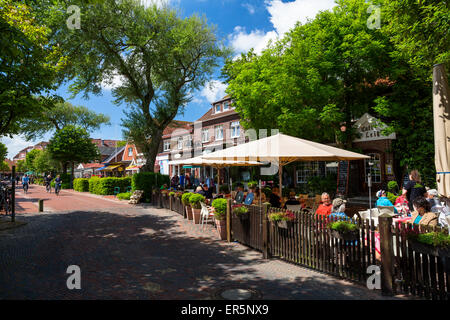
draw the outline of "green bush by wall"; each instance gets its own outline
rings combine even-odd
[[[89,179],[85,178],[76,178],[78,179],[74,179],[73,184],[74,190],[80,192],[89,192]]]
[[[124,177],[120,178],[114,177],[109,177],[103,178],[93,177],[89,179],[89,192],[100,195],[113,195],[116,187],[120,187],[120,193],[124,193],[126,191],[127,187],[131,186],[132,181],[131,177]]]
[[[152,189],[155,188],[159,189],[163,184],[167,184],[169,187],[170,181],[169,175],[163,175],[159,173],[149,172],[140,172],[142,173],[137,173],[132,176],[131,187],[132,185],[132,191],[140,190],[144,190],[144,198],[146,199],[151,197]]]

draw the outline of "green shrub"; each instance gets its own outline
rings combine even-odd
[[[89,179],[85,178],[78,178],[73,180],[73,187],[75,191],[84,192],[89,192]]]
[[[183,204],[186,206],[190,205],[189,200],[189,199],[193,193],[189,192],[185,193],[184,193],[181,198]]]
[[[153,188],[154,189],[160,189],[161,186],[165,184],[170,185],[170,179],[168,175],[163,175],[159,173],[149,172],[140,172],[142,173],[137,173],[132,176],[132,180],[131,185],[133,191],[140,190],[144,190],[144,198],[151,198]]]
[[[355,224],[350,222],[344,221],[336,221],[338,222],[334,222],[329,225],[330,229],[335,230],[342,233],[346,233],[356,231],[358,228],[359,227]]]
[[[215,208],[215,218],[219,220],[225,220],[226,218],[227,203],[227,199],[221,198],[214,200],[211,205]]]
[[[248,183],[248,188],[251,189],[258,186],[258,182],[256,181],[251,181],[249,182]]]
[[[89,184],[89,192],[95,194],[96,194],[97,187],[101,179],[101,178],[94,176],[88,180]]]
[[[242,205],[237,205],[233,207],[233,213],[237,216],[239,217],[240,216],[248,213],[248,208]]]
[[[171,191],[173,192],[169,192],[169,196],[175,196],[175,192]]]
[[[395,181],[389,181],[387,185],[388,191],[392,192],[393,193],[399,192],[398,191],[398,183]]]
[[[387,192],[387,197],[392,204],[395,204],[395,202],[399,196],[397,196],[393,193],[389,192]]]
[[[197,209],[201,209],[201,205],[200,202],[205,202],[205,198],[204,196],[200,194],[194,193],[189,198],[189,202],[192,208]]]
[[[117,196],[116,197],[121,200],[130,200],[130,198],[132,194],[131,192],[127,192],[125,193],[121,193],[117,194]]]
[[[131,184],[131,177],[124,177],[120,178],[114,177],[109,177],[103,178],[93,177],[89,179],[89,192],[94,194],[103,195],[113,195],[116,187],[120,187],[120,192],[124,192]]]
[[[436,247],[441,247],[445,248],[450,246],[450,235],[447,234],[442,232],[432,232],[428,233],[418,234],[416,237],[417,241],[421,242],[422,243]]]

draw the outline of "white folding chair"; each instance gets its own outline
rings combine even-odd
[[[204,225],[206,222],[206,226],[210,218],[214,223],[214,213],[209,209],[208,208],[205,203],[201,202],[201,229],[204,230]]]

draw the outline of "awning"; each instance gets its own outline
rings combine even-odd
[[[129,171],[141,169],[140,168],[143,166],[137,165],[133,166],[129,166],[124,169],[128,171]]]
[[[106,168],[108,167],[106,166],[104,166],[102,167],[94,170],[97,171],[101,171],[105,169]]]
[[[112,165],[108,166],[108,167],[103,170],[105,171],[111,171],[121,166],[119,165]]]

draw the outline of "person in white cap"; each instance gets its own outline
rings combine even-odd
[[[389,199],[387,198],[385,190],[379,190],[376,194],[377,198],[378,198],[376,202],[376,207],[381,206],[393,206],[394,208],[394,212],[398,214],[397,210]]]
[[[437,190],[435,189],[430,189],[427,191],[426,198],[429,203],[430,203],[430,207],[432,208],[435,206],[439,206],[441,205],[438,197],[439,196]]]

